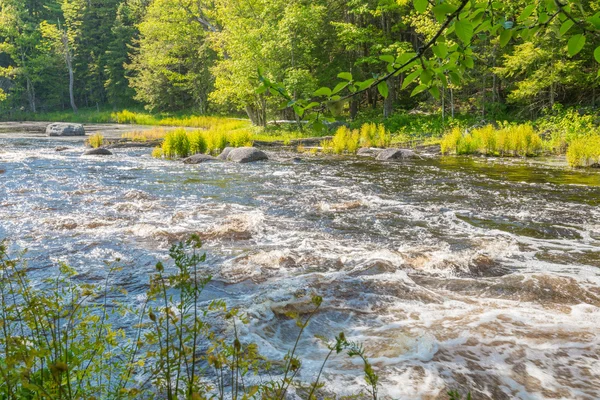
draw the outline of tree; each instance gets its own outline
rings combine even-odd
[[[136,93],[135,98],[145,104],[147,109],[154,111],[174,111],[184,109],[192,109],[204,114],[209,108],[208,96],[213,86],[213,78],[209,72],[214,60],[214,53],[208,45],[206,27],[201,21],[204,16],[196,0],[156,0],[149,6],[143,22],[139,25],[140,35],[132,61],[127,67],[132,73],[130,83]]]

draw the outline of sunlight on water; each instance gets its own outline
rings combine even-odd
[[[471,388],[478,398],[544,398],[595,399],[600,392],[600,192],[600,173],[567,170],[524,161],[462,158],[427,159],[389,165],[355,158],[309,158],[296,163],[291,154],[273,153],[273,161],[248,165],[217,163],[194,166],[152,159],[148,150],[117,150],[114,158],[81,157],[82,146],[57,153],[53,148],[64,143],[29,139],[0,139],[0,236],[12,238],[14,250],[28,248],[32,275],[41,280],[55,261],[66,261],[78,269],[82,280],[96,282],[107,273],[103,261],[121,258],[126,267],[112,282],[128,290],[132,304],[146,289],[147,277],[157,259],[166,259],[169,245],[197,232],[205,239],[208,255],[207,272],[215,276],[206,298],[225,297],[230,304],[244,306],[253,320],[246,329],[267,356],[282,357],[297,331],[284,313],[307,306],[293,295],[314,292],[324,295],[324,305],[300,346],[307,361],[302,376],[308,380],[315,374],[326,349],[310,337],[316,333],[332,336],[343,329],[351,340],[363,341],[382,378],[382,394],[394,399],[435,398],[450,388]],[[329,364],[326,377],[336,392],[350,394],[362,385],[359,366],[343,358]]]

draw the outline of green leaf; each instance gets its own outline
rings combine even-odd
[[[323,87],[315,91],[313,95],[316,96],[331,96],[332,92],[330,88],[324,87]]]
[[[427,85],[428,84],[431,82],[433,76],[433,72],[431,70],[427,69],[421,72],[420,79],[422,83]]]
[[[426,85],[419,85],[412,91],[411,96],[412,97],[428,89],[428,86]]]
[[[298,116],[302,118],[304,114],[305,110],[305,109],[297,105],[294,105],[293,107],[294,111]]]
[[[421,72],[421,70],[416,70],[407,76],[404,80],[401,89],[404,89],[410,84],[418,77],[420,76]]]
[[[433,50],[433,51],[436,56],[443,59],[444,58],[447,56],[448,52],[448,51],[447,47],[445,43],[439,43],[431,49]]]
[[[332,94],[335,94],[339,92],[345,88],[348,84],[348,82],[339,82],[341,83],[337,84],[335,88],[333,89]]]
[[[582,50],[584,46],[586,41],[586,37],[582,34],[578,34],[571,37],[568,42],[568,52],[571,57],[575,56],[577,54]]]
[[[510,30],[504,30],[500,35],[500,43],[501,47],[505,47],[509,42],[512,36],[512,31]]]
[[[455,29],[456,35],[460,38],[463,43],[467,44],[471,41],[473,34],[473,25],[468,21],[460,20],[455,22]]]
[[[463,65],[468,68],[474,68],[474,61],[472,57],[468,56],[466,56],[462,62]]]
[[[455,72],[451,72],[453,71],[449,72],[450,81],[455,85],[458,86],[461,84],[461,79],[460,75]]]
[[[532,4],[524,8],[523,12],[521,14],[518,18],[518,21],[523,21],[530,17],[533,12],[536,6],[536,4]]]
[[[414,8],[420,13],[424,13],[427,9],[428,4],[429,4],[427,0],[415,0],[413,1],[414,5]]]
[[[352,81],[353,79],[352,74],[349,72],[341,72],[343,73],[339,73],[337,77],[341,79],[347,80],[348,81]]]
[[[256,94],[262,94],[266,92],[268,88],[267,86],[263,85],[260,86],[260,87],[255,90]]]
[[[375,80],[373,79],[368,79],[368,80],[361,82],[357,82],[356,85],[357,86],[359,90],[363,90],[371,86]]]
[[[442,3],[437,5],[433,8],[433,12],[436,18],[439,22],[443,22],[446,18],[447,15],[453,13],[456,9],[456,7],[450,4],[446,3]]]
[[[312,102],[308,104],[305,108],[305,110],[308,110],[313,108],[321,104],[317,102]]]
[[[563,22],[560,28],[559,32],[561,36],[565,34],[574,24],[575,23],[571,20],[568,19],[564,22]]]
[[[378,90],[382,97],[387,98],[389,93],[389,89],[388,86],[387,81],[382,81],[377,85]]]
[[[435,99],[439,99],[440,97],[440,92],[438,87],[434,86],[430,88],[429,91]]]
[[[600,46],[599,46],[595,49],[594,53],[594,57],[597,62],[600,63]]]
[[[395,57],[391,55],[382,55],[378,58],[383,61],[388,63],[393,64],[395,60]]]

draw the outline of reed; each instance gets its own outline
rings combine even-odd
[[[92,135],[88,138],[87,143],[93,148],[101,148],[104,142],[104,137],[101,133],[97,133]]]
[[[454,154],[461,155],[476,154],[506,156],[535,156],[540,154],[544,147],[544,143],[540,137],[529,124],[507,126],[501,129],[496,129],[490,125],[472,130],[470,133],[463,134],[459,128],[455,128],[442,137],[441,144],[441,148],[442,154]]]
[[[588,167],[596,164],[600,164],[600,135],[594,135],[592,136],[584,137],[572,140],[568,147],[566,154],[567,161],[571,167]]]

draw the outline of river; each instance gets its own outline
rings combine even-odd
[[[120,258],[125,268],[111,279],[111,284],[127,290],[130,304],[139,302],[157,260],[166,260],[170,244],[195,232],[206,234],[207,272],[215,275],[206,296],[226,299],[230,305],[242,307],[252,319],[243,333],[259,344],[264,355],[280,359],[292,344],[297,330],[284,313],[304,306],[297,296],[315,292],[325,299],[299,349],[305,363],[301,377],[312,380],[327,350],[311,337],[316,334],[332,337],[343,330],[348,338],[365,343],[366,352],[381,377],[380,393],[384,399],[443,399],[448,389],[468,388],[480,399],[600,399],[600,175],[532,161],[476,158],[432,157],[397,163],[382,163],[358,157],[324,157],[271,152],[272,160],[255,164],[211,163],[194,166],[150,158],[150,149],[117,149],[112,157],[81,157],[83,143],[68,142],[69,149],[58,153],[55,148],[66,143],[57,139],[0,134],[0,237],[10,238],[12,250],[27,248],[32,278],[43,279],[60,260],[74,266],[82,281],[99,282],[108,271],[104,262]],[[354,394],[364,385],[359,364],[341,356],[329,363],[324,377],[328,387],[338,394]]]

